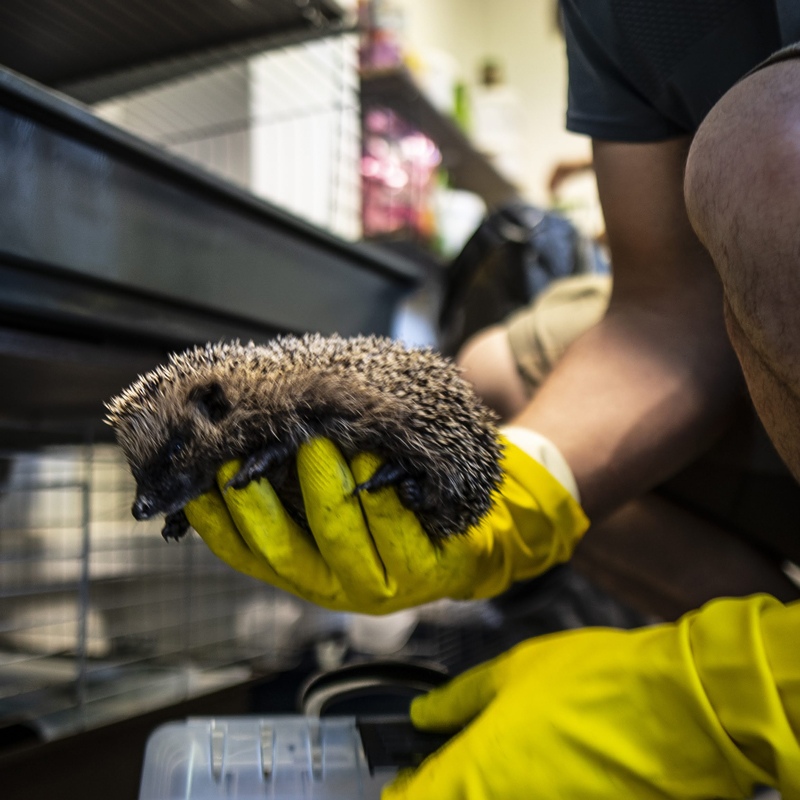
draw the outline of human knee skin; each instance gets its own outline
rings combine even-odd
[[[727,328],[742,365],[753,401],[773,441],[795,476],[800,480],[800,316],[796,313],[800,303],[800,76],[800,61],[785,61],[759,71],[730,90],[711,111],[696,135],[687,164],[685,188],[687,206],[693,226],[713,258],[725,290]]]
[[[518,372],[509,343],[506,329],[501,326],[493,326],[471,337],[461,349],[456,358],[458,365],[464,368],[464,378],[472,383],[479,397],[503,419],[507,419],[518,413],[525,405],[528,399],[524,383]]]

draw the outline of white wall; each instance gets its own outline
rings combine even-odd
[[[484,18],[488,0],[397,0],[404,10],[406,43],[408,47],[422,51],[432,49],[445,50],[458,60],[462,80],[472,81],[479,63],[485,54],[487,45]]]
[[[548,204],[547,180],[554,165],[561,160],[574,160],[590,156],[590,144],[587,138],[565,132],[565,120],[567,89],[567,69],[564,41],[556,26],[556,0],[399,0],[405,9],[407,42],[412,50],[434,48],[449,51],[458,61],[460,77],[470,85],[475,85],[480,63],[487,57],[497,58],[504,66],[507,82],[517,92],[522,104],[526,130],[522,189],[531,202]],[[596,202],[593,180],[583,181],[576,201]]]
[[[567,66],[564,41],[556,25],[556,0],[494,0],[490,3],[484,0],[484,7],[492,11],[486,14],[487,54],[498,56],[504,64],[508,84],[515,88],[523,104],[527,130],[527,151],[525,155],[525,188],[533,201],[543,202],[547,199],[546,188],[552,168],[556,162],[590,156],[589,138],[568,133],[565,128],[567,89]]]

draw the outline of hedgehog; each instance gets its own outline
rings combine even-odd
[[[501,478],[501,447],[494,413],[482,405],[453,362],[428,348],[409,348],[382,336],[349,337],[309,335],[278,337],[266,344],[212,343],[170,355],[167,363],[144,375],[107,404],[106,422],[112,426],[137,484],[131,513],[138,521],[166,514],[162,535],[168,540],[181,538],[190,527],[183,506],[214,487],[216,470],[228,460],[241,459],[241,468],[227,485],[238,489],[261,477],[269,480],[290,516],[308,531],[294,457],[300,445],[318,436],[332,439],[347,459],[368,450],[382,457],[382,466],[366,481],[355,487],[355,495],[394,486],[403,505],[414,512],[433,543],[465,532],[487,513]]]

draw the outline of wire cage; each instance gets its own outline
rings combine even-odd
[[[49,448],[39,453],[6,454],[2,461],[4,477],[0,491],[0,725],[22,721],[35,725],[43,738],[52,738],[114,719],[132,715],[247,679],[253,674],[286,668],[300,652],[311,628],[324,627],[324,613],[238,572],[216,559],[193,531],[178,545],[168,546],[159,535],[159,522],[136,523],[128,512],[134,484],[120,452],[111,445]]]
[[[206,169],[303,218],[351,241],[361,237],[361,205],[360,166],[361,148],[358,61],[358,37],[354,34],[341,34],[319,40],[258,52],[105,100],[92,106],[99,116]]]

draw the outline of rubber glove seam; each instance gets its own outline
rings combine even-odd
[[[383,577],[383,586],[386,592],[385,596],[376,598],[377,603],[383,600],[391,600],[395,598],[397,594],[397,585],[393,589],[390,584],[387,568],[379,550],[372,531],[369,517],[359,494],[355,495],[364,520],[365,526],[373,551],[382,571]],[[348,462],[348,466],[352,471],[352,468]]]

